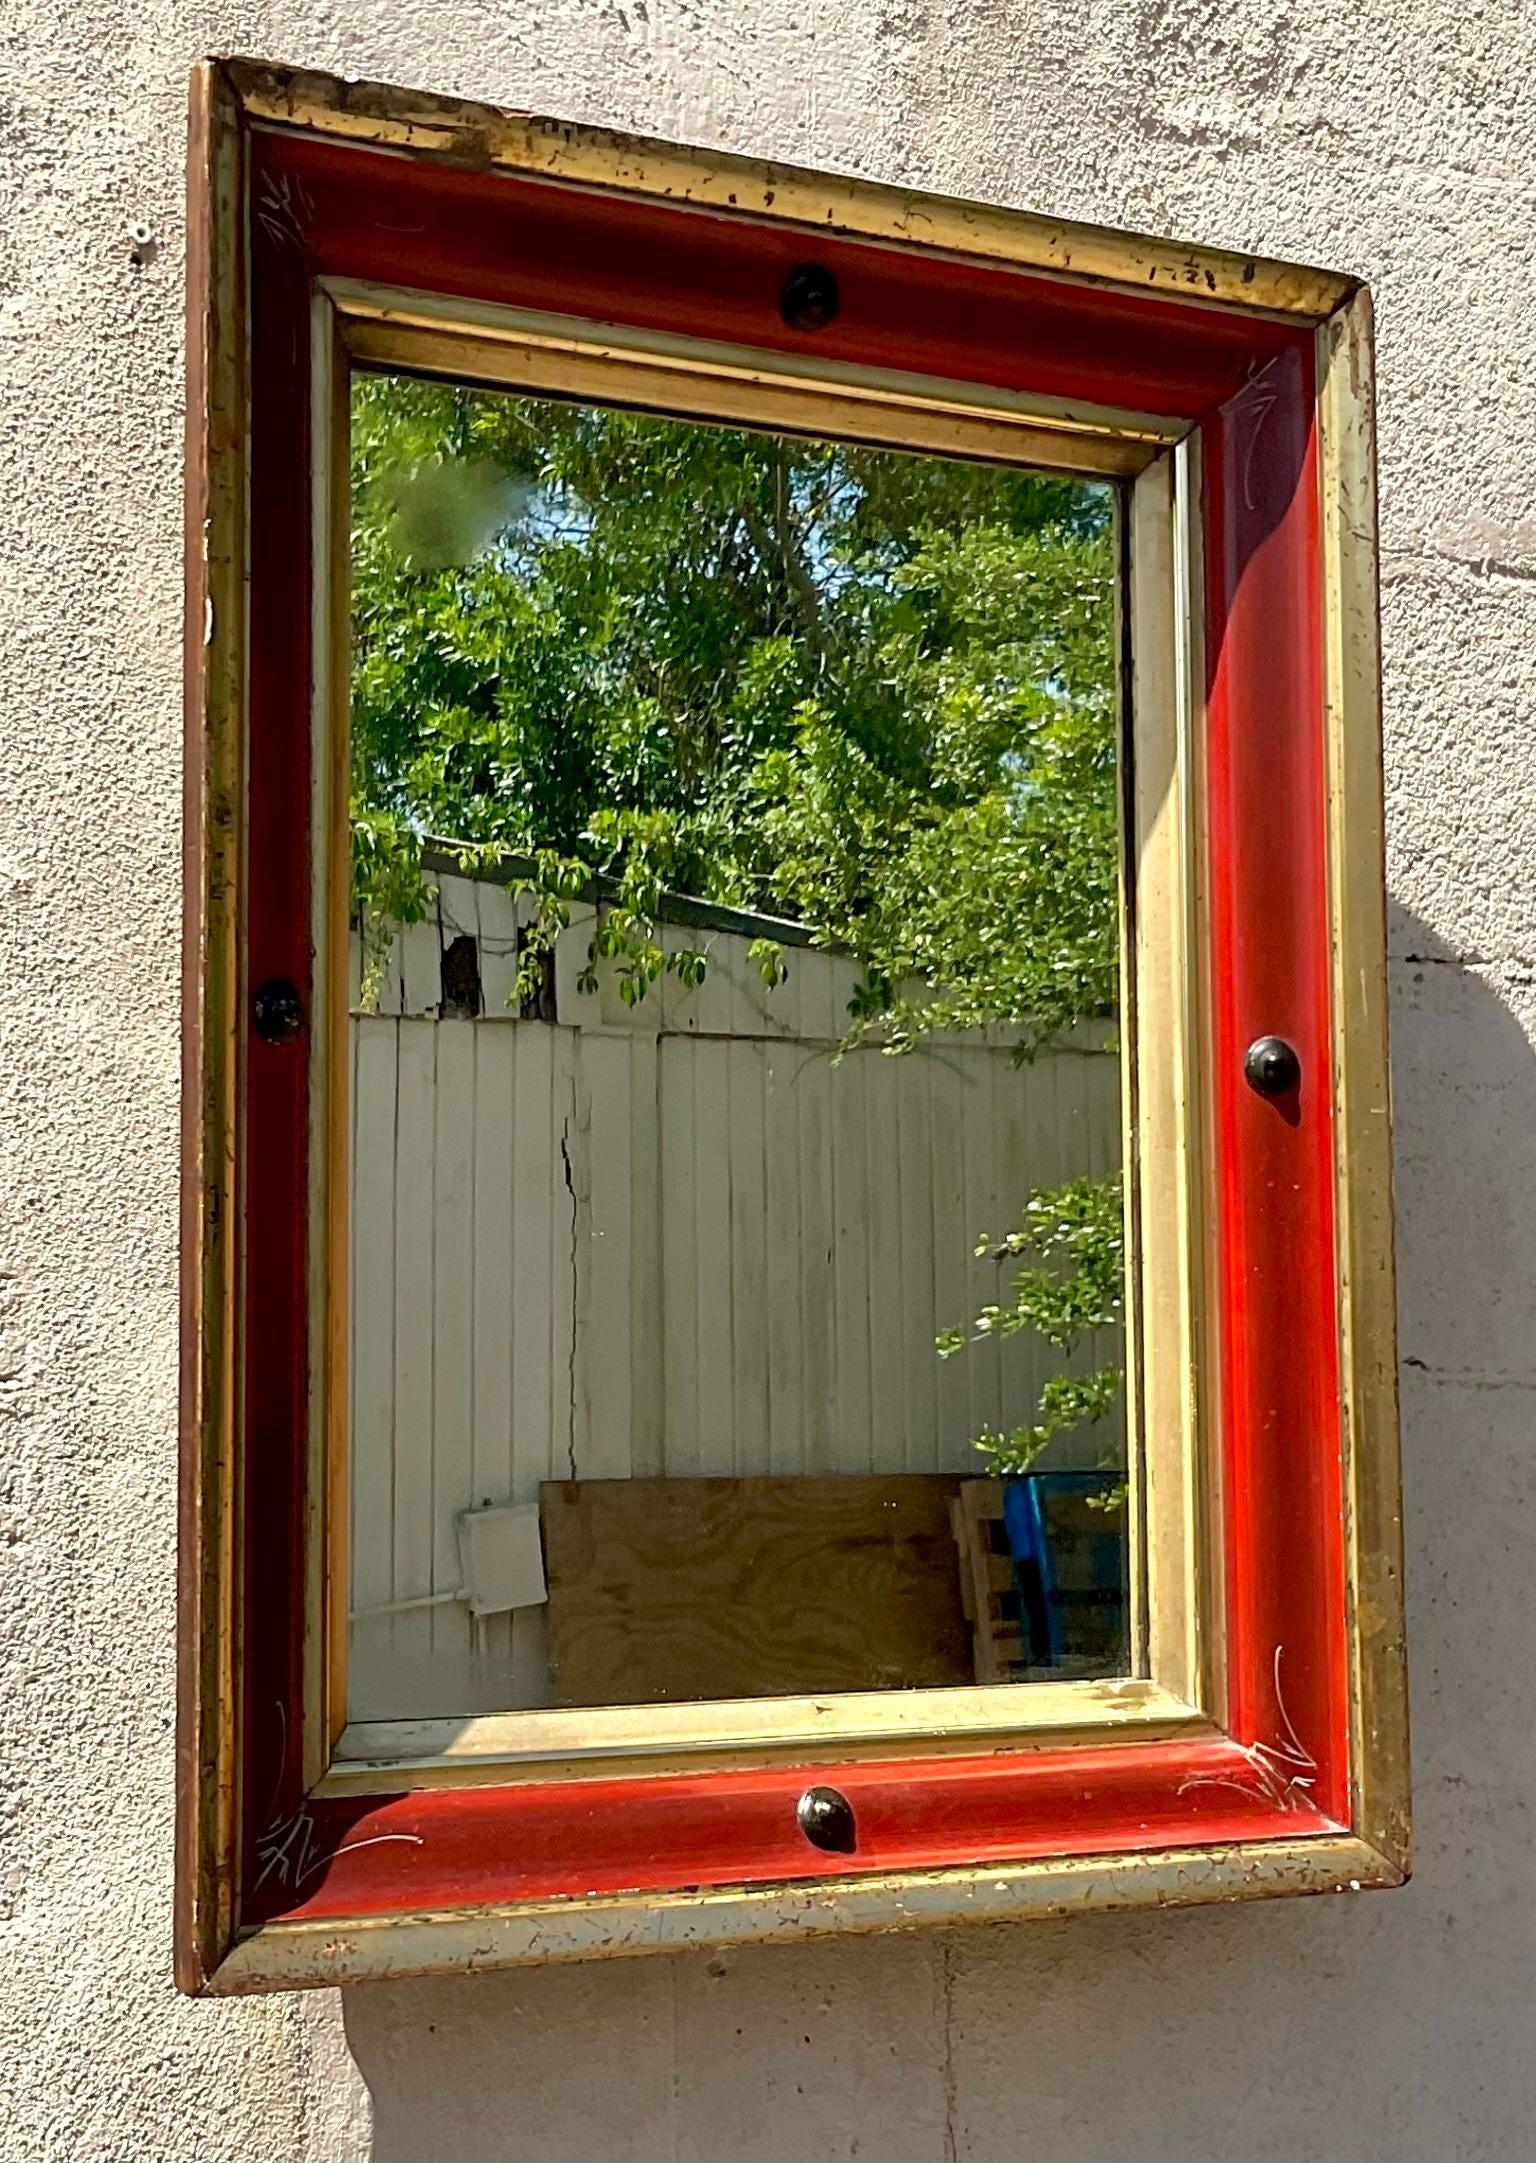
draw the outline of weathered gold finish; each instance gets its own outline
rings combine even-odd
[[[1409,1764],[1395,1311],[1390,1084],[1388,1047],[1372,310],[1362,290],[1318,334],[1318,359],[1330,812],[1329,857],[1337,1167],[1336,1205],[1341,1327],[1340,1346],[1352,1671],[1352,1823],[1405,1876],[1410,1862]]]
[[[1136,1026],[1126,1032],[1124,1102],[1134,1108],[1138,1046],[1153,1050],[1150,1115],[1127,1134],[1128,1184],[1146,1195],[1129,1213],[1130,1238],[1152,1241],[1158,1277],[1192,1269],[1192,1212],[1200,1180],[1193,1139],[1198,1094],[1185,1012],[1190,728],[1175,711],[1182,684],[1172,569],[1196,544],[1197,508],[1186,484],[1176,495],[1166,446],[1184,438],[1184,422],[1058,407],[870,369],[833,371],[676,336],[665,340],[516,311],[328,281],[324,298],[336,308],[336,336],[356,361],[669,410],[743,426],[777,419],[813,433],[1026,463],[1049,433],[1057,464],[1093,474],[1095,444],[1132,448],[1143,477],[1133,485],[1132,529],[1142,569],[1129,582],[1138,751],[1131,890],[1147,881],[1153,909],[1129,946]],[[1195,1610],[1211,1593],[1199,1539],[1198,1500],[1207,1485],[1191,1364],[1190,1289],[1172,1283],[1137,1348],[1148,1411],[1132,1434],[1157,1452],[1155,1479],[1132,1461],[1136,1565],[1141,1680],[841,1694],[834,1698],[522,1712],[465,1719],[367,1723],[342,1729],[325,1787],[352,1792],[559,1777],[642,1766],[653,1771],[760,1762],[794,1751],[859,1756],[1098,1742],[1131,1728],[1150,1736],[1204,1729],[1199,1648],[1214,1632]],[[346,1600],[330,1599],[331,1675],[345,1673]],[[345,1338],[344,1269],[328,1267],[331,1343]],[[342,1184],[345,1120],[333,1130],[330,1183]],[[325,378],[314,433],[327,442],[332,388]],[[346,681],[344,651],[321,672],[334,685]],[[331,488],[345,495],[346,460],[332,457]],[[345,1479],[332,1462],[330,1485],[339,1510]],[[337,944],[327,966],[338,983],[346,957]],[[317,861],[316,881],[328,888],[335,869]],[[1169,1043],[1181,1048],[1177,1076],[1164,1057]],[[1144,1276],[1133,1249],[1128,1279]]]
[[[333,1986],[353,1981],[755,1942],[798,1942],[830,1934],[891,1932],[1097,1911],[1179,1907],[1301,1893],[1351,1893],[1401,1882],[1401,1873],[1365,1842],[1346,1836],[994,1866],[974,1869],[843,1878],[760,1889],[731,1888],[667,1895],[623,1895],[454,1914],[406,1914],[354,1922],[272,1925],[236,1944],[211,1986],[221,1994],[267,1989]]]
[[[321,1716],[304,1721],[306,1787],[322,1778],[346,1715],[346,1638],[331,1618],[346,1611],[349,1564],[348,1420],[350,1242],[346,1169],[349,1149],[347,954],[349,912],[350,604],[350,370],[333,307],[321,294],[311,308],[311,378],[315,422],[312,491],[313,542],[312,829],[317,853],[312,881],[315,1028],[311,1064],[310,1163],[317,1168],[311,1184],[310,1253],[324,1257],[324,1267],[310,1272],[311,1341],[322,1349],[311,1368],[308,1500],[306,1519],[306,1703]]]
[[[621,193],[767,217],[822,232],[893,242],[1192,301],[1238,305],[1245,313],[1321,322],[1348,297],[1353,281],[1326,271],[1033,215],[1026,212],[645,139],[463,101],[239,59],[224,63],[243,106],[253,120],[413,155],[445,157],[483,169],[598,185]]]
[[[589,324],[577,319],[330,279],[323,288],[336,305],[353,358],[369,366],[401,368],[523,392],[556,389],[566,395],[643,406],[650,410],[973,458],[1008,459],[1089,476],[1132,476],[1188,431],[1188,422],[1083,402],[1007,393],[888,370],[796,358],[715,342]]]
[[[185,762],[183,1014],[182,1380],[176,1968],[182,1988],[200,1988],[221,1957],[233,1930],[238,1834],[236,1800],[238,1629],[235,1532],[241,1434],[239,1402],[239,1167],[245,703],[245,322],[241,239],[243,154],[238,105],[221,70],[206,64],[193,77],[189,157]]]
[[[1214,1480],[1214,1450],[1199,1356],[1201,1198],[1205,1187],[1195,900],[1198,682],[1187,663],[1188,596],[1200,586],[1199,480],[1185,445],[1149,466],[1129,495],[1127,575],[1131,624],[1128,758],[1134,875],[1127,881],[1128,1003],[1123,1090],[1128,1226],[1127,1247],[1128,1391],[1140,1476],[1131,1489],[1147,1672],[1176,1696],[1209,1711],[1214,1703],[1210,1651],[1219,1634],[1214,1546],[1204,1500]]]
[[[1146,1741],[1217,1733],[1199,1710],[1149,1681],[1129,1678],[791,1698],[545,1710],[458,1718],[361,1722],[344,1729],[321,1792],[384,1793],[420,1788],[685,1771],[796,1760],[845,1761],[864,1756],[974,1754],[980,1750],[1061,1747],[1133,1735]]]

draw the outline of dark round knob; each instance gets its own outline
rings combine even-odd
[[[1260,1095],[1272,1098],[1287,1094],[1298,1086],[1301,1072],[1299,1058],[1293,1046],[1280,1036],[1268,1035],[1255,1039],[1245,1055],[1244,1072],[1249,1085]]]
[[[856,1846],[856,1822],[851,1804],[839,1790],[825,1786],[814,1786],[805,1791],[799,1799],[796,1814],[801,1831],[812,1845],[830,1852],[852,1853]]]
[[[304,1007],[297,988],[287,979],[272,979],[264,982],[255,992],[252,1004],[253,1024],[257,1034],[265,1041],[276,1044],[289,1042],[298,1036],[304,1025]]]
[[[797,266],[786,279],[781,291],[780,304],[782,317],[790,327],[803,331],[815,331],[824,328],[838,313],[839,299],[837,281],[833,273],[821,265],[811,263]]]

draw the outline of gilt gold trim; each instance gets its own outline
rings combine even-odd
[[[1329,861],[1337,1171],[1336,1205],[1352,1710],[1351,1741],[1352,1822],[1406,1875],[1410,1859],[1409,1763],[1394,1266],[1390,1081],[1387,1027],[1386,931],[1372,309],[1362,290],[1318,334],[1326,704],[1329,774]]]
[[[496,305],[330,279],[323,286],[339,312],[353,359],[363,364],[480,382],[519,392],[548,391],[686,416],[951,455],[1034,464],[1092,477],[1133,475],[1186,433],[1189,423],[1168,417],[828,361],[810,362],[788,355]]]
[[[757,1765],[813,1756],[820,1763],[868,1756],[973,1754],[979,1750],[1059,1747],[1133,1736],[1146,1741],[1213,1736],[1217,1732],[1199,1710],[1148,1681],[1129,1678],[794,1698],[543,1710],[459,1718],[358,1722],[344,1728],[320,1793],[402,1793],[419,1788],[665,1773]]]
[[[329,136],[355,145],[610,190],[723,213],[740,213],[824,232],[903,245],[1190,301],[1238,307],[1246,314],[1321,322],[1349,295],[1353,281],[1320,269],[1039,216],[1027,212],[528,115],[456,99],[234,58],[222,63],[248,117],[259,124]]]
[[[1132,485],[1133,572],[1128,589],[1135,706],[1132,888],[1146,881],[1153,909],[1129,950],[1135,1022],[1124,1049],[1128,1184],[1147,1197],[1128,1213],[1130,1278],[1142,1274],[1134,1242],[1151,1241],[1159,1278],[1194,1267],[1197,1114],[1186,985],[1190,725],[1175,709],[1184,695],[1173,572],[1199,545],[1187,464],[1177,487],[1171,449],[1184,439],[1184,423],[1073,407],[1069,422],[1031,402],[913,376],[791,363],[710,342],[652,336],[483,305],[327,280],[324,291],[353,362],[668,410],[753,427],[785,417],[766,390],[793,402],[794,425],[818,436],[899,442],[905,448],[1034,464],[1040,429],[1051,430],[1062,463],[1094,477],[1093,443],[1134,444],[1140,477]],[[1216,1634],[1207,1613],[1213,1590],[1198,1502],[1208,1483],[1196,1403],[1190,1288],[1162,1291],[1153,1326],[1134,1331],[1147,1409],[1132,1416],[1132,1479],[1139,1678],[1066,1684],[1034,1683],[671,1707],[617,1707],[342,1725],[324,1791],[385,1792],[413,1788],[760,1763],[804,1749],[851,1758],[900,1752],[1092,1744],[1114,1734],[1204,1731],[1202,1650]],[[1138,1049],[1153,1048],[1160,1067],[1169,1043],[1181,1047],[1180,1065],[1149,1092],[1146,1121],[1133,1098]],[[345,1670],[346,1606],[332,1584],[329,1622],[332,1676]],[[344,1122],[328,1176],[334,1187],[345,1175]],[[346,490],[346,460],[332,457],[332,487]],[[333,1509],[346,1494],[345,1475],[332,1472]],[[346,680],[345,653],[329,663],[332,682]],[[344,954],[330,956],[332,980],[343,982]],[[345,1272],[326,1269],[334,1303]],[[1141,1464],[1143,1447],[1155,1454],[1155,1478]],[[332,1304],[332,1339],[346,1328]]]
[[[192,78],[189,155],[185,701],[185,907],[183,964],[182,1356],[179,1574],[177,1976],[183,1989],[198,1989],[219,1960],[234,1927],[237,1870],[238,1540],[240,1449],[240,1086],[242,1031],[245,702],[246,369],[243,258],[243,141],[237,104],[220,69],[205,63]]]
[[[1204,1173],[1195,893],[1196,744],[1202,690],[1188,665],[1186,635],[1191,595],[1200,585],[1198,474],[1189,443],[1165,454],[1135,482],[1129,498],[1128,569],[1131,620],[1129,770],[1134,873],[1129,884],[1127,917],[1132,948],[1123,1086],[1128,1214],[1127,1306],[1131,1416],[1140,1474],[1131,1496],[1142,1565],[1146,1670],[1165,1689],[1204,1709],[1214,1704],[1211,1649],[1219,1639],[1218,1593],[1206,1499],[1216,1476],[1200,1349],[1199,1309]]]
[[[1302,1893],[1349,1894],[1402,1882],[1397,1866],[1360,1838],[1321,1836],[1308,1839],[1010,1864],[661,1895],[619,1895],[506,1908],[266,1926],[239,1941],[212,1986],[220,1994],[279,1988],[324,1987],[364,1980],[504,1968],[534,1963],[771,1942],[799,1942],[832,1934],[894,1932],[1090,1912],[1163,1909]]]

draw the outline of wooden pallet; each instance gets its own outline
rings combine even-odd
[[[961,1591],[966,1618],[971,1628],[975,1679],[978,1684],[1031,1680],[1032,1669],[1016,1578],[1003,1520],[1004,1482],[998,1478],[963,1480],[950,1504],[950,1517],[959,1558]]]
[[[1106,1536],[1106,1519],[1094,1516],[1088,1497],[1057,1496],[1048,1508],[1052,1582],[1049,1594],[1057,1626],[1067,1637],[1068,1648],[1047,1665],[1035,1655],[1022,1591],[1003,1522],[1003,1479],[962,1480],[950,1512],[959,1563],[962,1597],[972,1636],[975,1678],[978,1683],[1079,1679],[1124,1673],[1123,1596],[1093,1578],[1093,1558]]]

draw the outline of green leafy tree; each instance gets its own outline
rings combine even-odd
[[[666,891],[794,919],[863,965],[848,1036],[901,1052],[935,1029],[1007,1028],[1022,1059],[1078,1023],[1112,1014],[1118,990],[1113,509],[1104,488],[1018,471],[368,375],[354,390],[353,812],[355,901],[370,947],[425,908],[424,844],[450,840],[467,864],[524,858],[535,919],[520,960],[524,996],[593,876],[608,881],[588,968],[606,958],[633,1003],[668,969],[697,982],[706,956],[664,948],[659,921]],[[1111,1179],[1034,1194],[995,1253],[1020,1262],[1010,1301],[940,1341],[946,1355],[987,1336],[1031,1328],[1067,1356],[1120,1315],[1119,1186]],[[1027,1427],[977,1439],[1000,1469],[1019,1469],[1057,1432],[1106,1417],[1120,1387],[1117,1368],[1053,1378]],[[764,939],[751,954],[770,986],[793,964]]]

